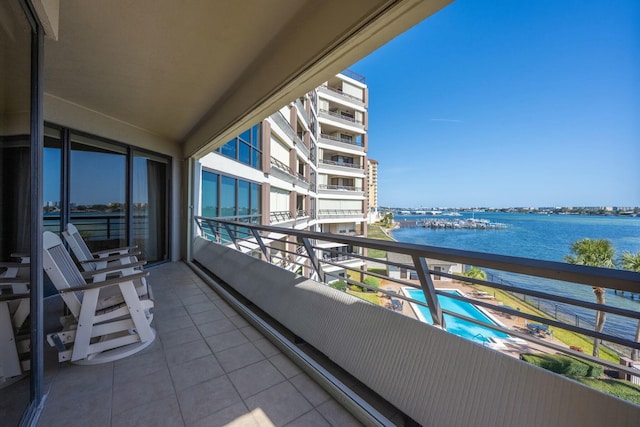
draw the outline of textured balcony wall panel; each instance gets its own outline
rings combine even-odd
[[[235,251],[197,238],[194,247],[195,259],[293,332],[321,351],[332,360],[421,424],[427,426],[600,426],[604,425],[637,426],[640,415],[640,408],[523,362],[377,306]]]

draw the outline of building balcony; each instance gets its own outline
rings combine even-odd
[[[364,217],[364,212],[357,210],[333,209],[320,209],[318,212],[318,219],[325,219],[348,218],[359,218]]]
[[[339,149],[351,150],[355,150],[359,151],[364,152],[364,148],[361,141],[358,141],[351,139],[342,138],[326,134],[320,134],[319,142]]]
[[[194,247],[195,259],[275,319],[327,359],[339,361],[341,368],[400,411],[405,419],[424,425],[471,425],[481,418],[484,425],[520,425],[539,424],[530,418],[544,408],[544,425],[598,425],[603,422],[619,425],[634,425],[640,412],[640,407],[605,394],[549,371],[533,367],[518,358],[521,353],[563,354],[635,377],[638,371],[611,361],[589,357],[581,348],[565,344],[548,331],[561,329],[601,340],[626,352],[640,347],[632,338],[635,327],[597,332],[584,321],[577,324],[565,317],[554,314],[554,304],[607,312],[636,325],[640,317],[640,312],[592,302],[591,286],[607,284],[607,288],[639,293],[638,273],[361,238],[341,235],[231,224],[239,229],[234,242],[198,240]],[[459,267],[463,264],[523,277],[521,281],[509,282],[492,277],[482,280],[463,276]],[[323,285],[338,280],[367,289],[380,296],[379,304],[363,301],[351,295]],[[500,304],[493,294],[501,292],[535,298],[541,311],[530,311],[515,305]],[[539,280],[561,281],[569,289],[586,286],[588,300],[568,296],[569,292],[546,292],[539,287]],[[374,261],[363,254],[374,248],[388,253],[386,259],[376,258],[376,272],[349,266],[349,275],[344,275],[346,261],[361,265]],[[269,263],[272,245],[285,239],[294,247],[284,251],[278,246],[279,257],[288,259],[276,266]],[[441,302],[450,299],[484,313],[484,317],[473,317]],[[388,285],[380,288],[360,280],[358,272],[387,281]],[[346,253],[325,257],[327,244],[351,247]],[[220,224],[213,220],[197,218],[202,230],[219,228]],[[457,329],[461,326],[475,331],[466,336]],[[232,247],[243,248],[246,244],[250,252],[241,254]]]
[[[364,123],[358,120],[351,116],[336,112],[333,112],[328,110],[320,109],[319,112],[319,118],[324,118],[331,121],[335,124],[337,124],[349,127],[354,127],[360,131],[364,131]]]
[[[351,176],[364,177],[365,173],[364,169],[361,165],[342,162],[324,159],[319,159],[318,165],[318,169],[333,174],[339,175],[343,174],[347,176]]]
[[[318,88],[318,92],[325,95],[337,97],[345,102],[357,105],[361,107],[365,106],[364,102],[361,98],[345,93],[341,89],[328,86],[321,86]]]
[[[222,292],[212,289],[210,279],[200,277],[183,262],[163,264],[150,269],[148,281],[153,287],[155,304],[153,325],[157,332],[157,338],[151,346],[138,354],[115,362],[86,366],[56,363],[56,350],[47,346],[45,360],[48,395],[45,408],[39,420],[40,426],[156,425],[177,426],[210,425],[284,425],[295,420],[316,423],[331,420],[340,425],[357,425],[358,421],[290,358],[287,350],[274,344],[270,337],[252,324],[252,320],[228,302]],[[57,297],[47,301],[47,311],[53,315],[62,305]]]
[[[450,294],[438,288],[436,278],[457,278],[495,290],[514,291],[515,285],[467,278],[437,270],[432,257],[536,277],[562,279],[575,286],[608,283],[610,287],[638,293],[638,273],[634,273],[375,240],[198,218],[196,223],[213,241],[196,238],[193,263],[167,263],[148,269],[155,302],[153,325],[158,335],[153,345],[134,356],[100,365],[82,366],[57,363],[55,348],[44,349],[48,397],[38,424],[43,425],[157,425],[285,425],[292,422],[337,425],[379,424],[472,425],[480,418],[488,425],[531,425],[544,407],[544,426],[635,425],[640,408],[555,374],[532,367],[516,357],[521,352],[537,351],[541,348],[593,361],[588,356],[561,344],[554,338],[507,325],[508,316],[582,333],[630,348],[640,348],[639,344],[623,336],[601,333],[551,317],[545,317],[498,304],[489,292],[472,291],[470,285],[458,285],[468,291],[454,297],[480,308],[502,320],[499,325],[476,319],[467,319],[510,335],[503,347],[457,337],[442,330],[453,318],[466,316],[440,308],[436,298]],[[370,259],[360,254],[364,248],[384,250],[401,256],[384,261],[389,275],[367,272],[369,276],[385,278],[397,289],[407,288],[424,293],[427,304],[389,286],[378,289],[360,281],[355,275],[339,276],[346,269],[359,269]],[[322,284],[337,278],[381,295],[379,306]],[[586,307],[595,304],[515,286],[515,290],[537,298]],[[350,253],[317,257],[326,247],[316,241],[355,247]],[[422,306],[442,323],[440,328],[430,326],[410,314]],[[57,296],[46,300],[47,325],[54,323],[61,306]],[[272,243],[281,241],[286,236],[295,248],[269,257]],[[606,306],[596,308],[637,321],[640,314]],[[638,372],[610,362],[598,361],[607,367],[631,375]],[[403,279],[393,276],[401,267],[413,272]],[[220,227],[234,230],[233,234],[217,232]]]
[[[310,125],[311,121],[302,101],[299,98],[295,100],[295,105],[298,111],[308,126]]]
[[[360,196],[364,196],[364,193],[361,187],[341,185],[320,184],[317,186],[319,193],[323,194],[344,195]]]

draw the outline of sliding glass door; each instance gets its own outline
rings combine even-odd
[[[67,223],[73,223],[78,229],[92,252],[124,246],[137,245],[143,259],[150,263],[169,260],[169,218],[170,158],[158,154],[144,151],[125,144],[53,125],[47,125],[45,129],[43,212],[45,229],[58,233],[65,230]]]

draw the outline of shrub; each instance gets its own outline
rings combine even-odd
[[[558,354],[552,355],[530,354],[521,354],[520,358],[527,362],[559,374],[570,377],[586,377],[597,378],[601,376],[603,372],[603,367],[597,364],[582,360],[569,356]]]
[[[344,281],[343,280],[339,280],[330,284],[329,286],[335,289],[342,291],[346,291],[347,289],[347,283]]]
[[[369,276],[364,279],[363,283],[372,287],[376,287],[375,288],[379,287],[380,283],[380,279],[377,279],[379,278]]]

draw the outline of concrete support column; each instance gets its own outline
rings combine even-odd
[[[270,123],[266,120],[261,122],[261,136],[262,158],[261,170],[265,173],[270,174],[271,166],[270,146],[271,144],[271,127]],[[264,204],[264,198],[263,201]]]
[[[303,136],[303,142],[306,147],[310,149],[311,145],[311,141],[310,132],[305,132]]]
[[[290,113],[289,122],[295,134],[296,133],[297,135],[297,109],[295,105],[292,105],[290,109]]]
[[[264,225],[270,225],[270,184],[265,182],[261,186],[261,202],[262,216],[261,223]]]
[[[290,151],[289,149],[289,166],[295,176],[297,177],[297,153],[295,149],[291,149]]]
[[[297,208],[296,204],[297,200],[297,192],[293,191],[289,193],[289,206],[292,216],[296,217],[297,215]]]
[[[363,134],[362,137],[362,145],[365,152],[368,152],[368,134]]]

